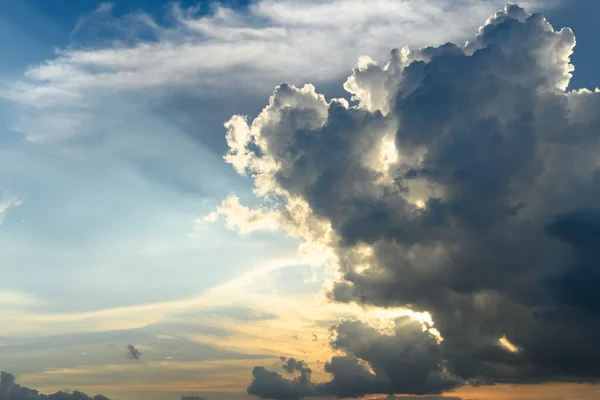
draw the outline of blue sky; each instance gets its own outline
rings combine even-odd
[[[321,295],[321,287],[333,278],[322,257],[297,250],[306,237],[288,232],[264,210],[259,217],[243,207],[261,205],[249,177],[240,175],[222,159],[228,148],[224,123],[235,115],[258,116],[276,85],[313,83],[326,97],[351,97],[341,88],[360,55],[384,62],[393,47],[465,43],[492,12],[504,6],[503,1],[440,1],[421,8],[412,0],[403,4],[379,0],[377,6],[337,1],[294,1],[224,2],[116,0],[112,3],[88,0],[4,0],[0,20],[0,171],[0,326],[9,328],[0,330],[0,368],[15,373],[22,384],[49,392],[71,386],[124,399],[177,398],[183,391],[242,399],[254,364],[275,365],[280,356],[303,357],[321,366],[314,374],[323,378],[322,362],[333,353],[326,345],[327,329],[340,316],[380,318],[380,311],[331,303]],[[533,0],[524,5],[531,11],[543,11],[554,27],[571,26],[577,38],[571,88],[599,87],[600,27],[594,21],[600,6],[595,0],[555,1]],[[140,362],[132,362],[122,355],[132,342],[145,354]],[[237,219],[220,203],[231,195],[240,198]]]

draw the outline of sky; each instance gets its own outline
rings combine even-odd
[[[66,388],[123,400],[174,400],[188,394],[214,400],[416,397],[426,399],[592,400],[600,396],[599,312],[600,208],[600,101],[598,1],[592,0],[530,0],[511,5],[495,0],[323,0],[187,1],[2,0],[0,61],[0,370],[11,373],[0,378],[0,395],[12,400],[26,399],[22,386],[50,395]]]

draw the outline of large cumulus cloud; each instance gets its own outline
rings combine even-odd
[[[360,396],[366,393],[440,393],[462,384],[525,383],[556,381],[597,381],[600,377],[600,352],[596,338],[600,337],[600,170],[600,91],[567,91],[573,68],[569,61],[576,40],[568,27],[557,32],[541,14],[530,14],[514,4],[490,17],[474,39],[464,45],[447,44],[437,47],[394,50],[388,63],[383,67],[363,57],[344,86],[357,104],[351,105],[343,99],[326,100],[310,84],[301,89],[283,84],[276,89],[267,106],[251,124],[238,115],[227,124],[230,150],[225,159],[239,171],[254,178],[258,194],[267,200],[269,216],[278,208],[283,229],[306,240],[320,243],[334,250],[340,276],[329,292],[333,300],[385,307],[405,307],[430,313],[444,341],[433,341],[431,332],[416,332],[403,322],[393,336],[382,336],[367,326],[344,323],[334,329],[338,336],[331,344],[346,354],[326,364],[333,380],[318,384],[289,380],[265,370],[256,369],[251,388],[268,388],[267,379],[280,389],[289,384],[295,391],[287,397],[250,391],[264,398],[296,398],[314,395]]]

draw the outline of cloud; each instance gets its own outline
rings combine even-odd
[[[485,17],[492,3],[500,7],[501,1],[482,2],[462,1],[416,1],[374,0],[367,5],[362,1],[318,0],[304,2],[263,0],[251,3],[247,8],[237,10],[218,5],[211,14],[202,14],[198,7],[183,8],[176,4],[172,6],[168,25],[162,25],[149,15],[140,12],[119,17],[111,17],[111,3],[103,3],[91,14],[79,20],[71,37],[92,37],[82,45],[74,45],[58,51],[56,57],[28,69],[24,80],[11,85],[3,96],[37,107],[54,107],[58,104],[67,104],[78,108],[100,100],[106,92],[166,87],[193,88],[218,96],[225,89],[245,88],[252,90],[275,84],[280,80],[311,79],[320,83],[339,78],[348,64],[366,50],[384,57],[388,45],[403,37],[412,46],[428,43],[440,43],[449,36],[453,39],[465,38],[475,26],[455,23],[459,18],[473,20]],[[95,89],[96,99],[85,95]],[[540,2],[549,7],[549,1]],[[533,5],[539,1],[529,1]]]
[[[282,367],[288,374],[292,374],[295,372],[300,372],[300,380],[305,383],[309,381],[312,371],[303,361],[292,358],[288,358],[282,357],[281,359],[282,363]]]
[[[95,10],[89,15],[84,16],[80,18],[73,29],[69,35],[71,38],[75,35],[87,24],[96,16],[103,14],[109,13],[113,8],[113,4],[109,2],[104,2],[99,4]]]
[[[394,334],[385,334],[363,322],[348,320],[342,322],[331,329],[335,336],[331,343],[332,347],[345,355],[335,356],[325,364],[325,371],[332,376],[329,382],[317,383],[311,381],[312,370],[301,360],[282,358],[282,369],[288,374],[299,372],[300,376],[287,380],[275,372],[267,371],[260,366],[253,370],[253,380],[248,388],[248,393],[266,399],[296,399],[304,397],[328,396],[343,397],[359,397],[372,393],[402,393],[419,395],[444,392],[462,385],[462,381],[450,375],[446,370],[435,338],[429,331],[424,331],[420,322],[407,316],[396,319]]]
[[[138,360],[139,360],[142,354],[134,345],[130,344],[126,346],[128,351],[127,357],[131,359]]]
[[[278,213],[260,209],[251,209],[240,204],[239,198],[234,196],[230,196],[222,202],[218,209],[204,217],[202,221],[211,223],[216,221],[221,216],[225,218],[226,225],[228,228],[245,234],[259,230],[264,230],[279,229],[281,226]]]
[[[390,395],[384,399],[386,400],[462,400],[461,398],[453,396],[421,396],[417,397],[407,396],[398,397],[391,395]],[[371,399],[374,400],[376,399]]]
[[[256,396],[265,399],[295,400],[306,397],[313,397],[319,394],[316,387],[311,381],[312,370],[303,362],[290,357],[290,359],[282,358],[282,369],[289,374],[291,374],[297,371],[300,375],[292,379],[286,379],[276,372],[269,371],[262,367],[255,367],[252,372],[253,379],[247,390],[248,394]]]
[[[28,388],[15,383],[15,376],[5,371],[0,371],[0,398],[4,400],[109,400],[108,398],[102,395],[97,395],[92,397],[80,391],[60,391],[53,394],[47,395],[39,393],[37,390]]]
[[[443,340],[432,340],[435,334],[404,327],[392,337],[380,335],[367,325],[339,324],[333,346],[346,354],[329,362],[325,370],[332,375],[330,382],[309,384],[258,368],[248,392],[264,398],[277,398],[267,387],[288,398],[315,396],[324,392],[349,396],[373,393],[438,394],[466,383],[475,384],[597,381],[600,376],[596,338],[600,333],[600,300],[595,289],[600,282],[598,258],[600,182],[599,141],[600,90],[566,91],[574,67],[569,62],[576,40],[570,28],[555,30],[541,14],[530,14],[512,3],[488,19],[475,38],[463,45],[449,43],[436,47],[394,50],[385,67],[363,57],[344,86],[353,96],[353,106],[343,99],[326,100],[311,84],[300,88],[285,83],[277,87],[264,110],[252,121],[236,115],[226,125],[230,150],[224,157],[238,172],[251,177],[270,214],[288,234],[318,243],[334,252],[338,276],[327,292],[333,300],[383,308],[404,307],[429,314]],[[294,218],[289,214],[290,204],[303,204],[303,218]]]
[[[0,191],[0,224],[1,224],[5,214],[10,208],[18,206],[22,204],[23,200],[17,197],[7,195]]]

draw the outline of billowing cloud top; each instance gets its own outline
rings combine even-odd
[[[474,40],[460,46],[450,43],[437,47],[394,50],[383,68],[368,58],[362,58],[345,84],[356,105],[339,98],[328,101],[310,85],[299,88],[284,84],[276,88],[266,108],[249,125],[244,117],[234,116],[226,125],[230,149],[225,158],[239,172],[253,177],[257,192],[267,203],[263,209],[247,210],[230,199],[219,209],[231,222],[240,208],[257,224],[262,214],[270,227],[276,222],[288,233],[332,251],[340,275],[328,290],[332,300],[384,307],[405,307],[430,314],[437,330],[425,329],[407,318],[398,319],[393,333],[383,333],[363,323],[348,321],[334,327],[333,347],[342,352],[324,367],[333,376],[329,382],[313,383],[305,363],[286,361],[284,370],[301,374],[291,379],[257,366],[248,392],[263,398],[289,399],[327,395],[350,397],[373,393],[438,394],[464,384],[525,383],[556,381],[597,381],[600,376],[600,351],[595,343],[600,335],[600,299],[597,288],[600,283],[600,172],[599,168],[600,92],[567,90],[573,68],[569,61],[576,40],[570,29],[555,30],[540,14],[529,14],[514,4],[490,17]]]

